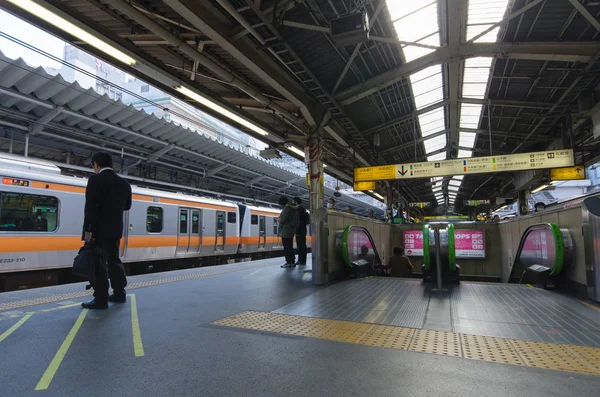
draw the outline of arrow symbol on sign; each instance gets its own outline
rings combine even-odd
[[[401,171],[397,171],[401,174],[401,176],[407,175],[406,174],[408,171],[405,170],[403,165],[402,164]]]
[[[578,167],[574,170],[579,174],[581,170],[579,167]]]

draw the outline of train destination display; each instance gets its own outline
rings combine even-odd
[[[460,175],[541,169],[564,167],[570,167],[574,165],[573,149],[569,149],[493,156],[478,157],[427,162],[421,162],[370,167],[354,168],[354,182],[399,179],[427,178]]]

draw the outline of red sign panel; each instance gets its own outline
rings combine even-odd
[[[404,242],[405,255],[410,256],[423,256],[423,230],[408,230],[403,232]]]
[[[551,229],[536,230],[534,229],[528,233],[521,252],[521,262],[529,264],[540,264],[549,267],[553,267],[555,259],[555,244],[553,235]]]
[[[455,250],[456,258],[485,258],[485,232],[482,230],[456,229],[455,232]]]

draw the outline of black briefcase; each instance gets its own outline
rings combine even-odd
[[[74,259],[72,270],[73,274],[83,278],[89,282],[89,285],[85,289],[89,289],[96,284],[96,277],[99,272],[101,266],[106,266],[103,252],[99,247],[86,243],[79,251],[77,256]]]

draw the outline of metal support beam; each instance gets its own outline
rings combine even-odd
[[[42,131],[45,126],[56,117],[64,110],[63,107],[60,106],[53,109],[49,112],[30,125],[29,130],[29,135],[35,135]]]
[[[453,145],[458,145],[459,136],[458,129],[460,119],[459,114],[459,91],[461,87],[462,75],[462,62],[458,59],[454,58],[448,63],[446,85],[449,91],[448,93],[449,103],[448,107],[449,133],[447,144],[447,159],[452,158],[451,153]],[[448,2],[447,44],[450,49],[458,51],[461,43],[461,34],[464,30],[466,15],[465,8],[466,4],[466,0],[455,0]]]
[[[499,26],[503,26],[507,24],[511,20],[515,18],[529,10],[545,0],[534,0],[534,1],[526,5],[517,11],[507,16],[500,21],[494,24],[469,40],[468,42],[473,42],[486,34],[490,32]]]
[[[192,59],[198,62],[221,77],[233,86],[239,89],[260,102],[264,105],[272,109],[293,124],[298,121],[296,116],[284,109],[262,94],[259,89],[255,87],[250,83],[236,76],[206,56],[187,44],[182,40],[165,29],[136,8],[128,4],[121,0],[106,0],[107,3],[145,27],[157,35],[166,40]]]
[[[211,14],[200,2],[188,0],[162,0],[194,26],[203,32],[225,50],[287,99],[299,107],[304,117],[310,125],[316,124],[314,113],[315,103],[305,94],[301,86],[289,76],[281,73],[281,69],[266,55],[258,51],[255,44],[248,38],[239,39],[234,45],[228,38],[230,27],[224,26],[211,18]],[[240,18],[239,14],[228,1],[218,0],[219,4],[235,17]],[[118,1],[122,3],[122,0],[107,0],[111,2]],[[250,31],[255,30],[250,26]]]
[[[266,176],[262,175],[258,177],[251,180],[246,183],[246,186],[251,186],[256,183],[257,183],[262,180],[266,178]]]
[[[461,58],[483,56],[490,56],[502,58],[558,61],[573,62],[589,62],[596,53],[600,51],[600,42],[542,42],[502,43],[464,43],[456,50],[447,46],[443,47],[413,61],[403,64],[396,68],[373,77],[362,83],[341,91],[336,95],[336,99],[340,101],[342,105],[346,106],[398,82],[414,73],[436,64],[446,63],[456,58]]]
[[[332,91],[334,95],[347,73],[359,52],[362,47],[363,42],[356,45],[356,46],[353,52],[347,62]],[[378,18],[381,11],[386,3],[384,1],[380,1],[372,16],[369,18],[371,25]]]
[[[216,174],[229,167],[230,165],[229,163],[225,163],[212,169],[207,172],[206,173],[206,177],[215,176]]]
[[[587,10],[583,4],[582,4],[577,0],[568,0],[573,6],[596,30],[600,32],[600,22]]]
[[[169,145],[160,149],[154,153],[151,154],[147,156],[147,163],[153,163],[155,162],[161,157],[176,147],[173,143]]]

